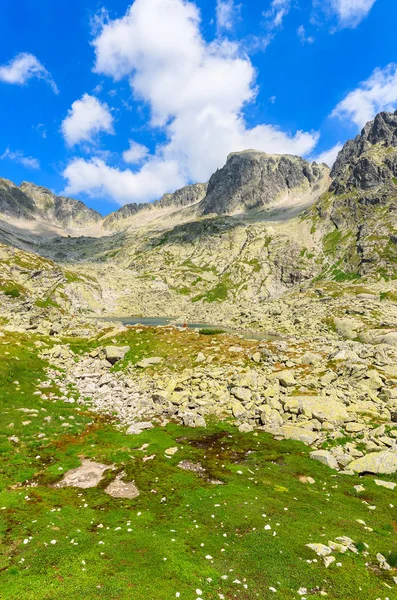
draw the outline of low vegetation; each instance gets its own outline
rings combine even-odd
[[[0,340],[0,412],[0,597],[9,599],[50,600],[65,598],[147,599],[170,598],[232,599],[321,597],[325,593],[330,600],[365,600],[393,595],[389,589],[396,566],[395,541],[396,525],[391,507],[393,492],[376,487],[372,477],[342,476],[308,457],[309,448],[294,441],[277,442],[264,432],[241,434],[232,425],[212,423],[205,429],[191,429],[171,423],[166,428],[155,428],[138,436],[123,434],[111,420],[92,414],[76,402],[76,395],[71,389],[69,402],[64,402],[56,388],[38,387],[46,381],[45,364],[38,356],[37,344],[47,339],[8,334]],[[113,466],[95,489],[52,488],[68,469],[78,467],[83,457]],[[325,543],[345,534],[354,540],[359,553],[336,554],[336,562],[327,568],[306,543]],[[111,498],[103,489],[120,471],[139,488],[140,495],[132,500]],[[392,565],[392,572],[381,570],[375,556],[380,551]],[[202,465],[203,473],[185,471],[178,466],[181,461]],[[353,485],[364,484],[366,492],[359,494]],[[174,454],[165,451],[176,447]]]

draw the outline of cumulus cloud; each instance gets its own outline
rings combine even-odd
[[[240,17],[241,4],[236,4],[234,0],[217,0],[216,9],[216,20],[218,35],[224,31],[228,31],[232,30],[234,26],[236,21]]]
[[[105,22],[93,43],[96,55],[95,72],[110,76],[116,81],[128,77],[135,100],[147,103],[151,111],[151,127],[161,129],[166,141],[145,157],[142,167],[136,171],[120,171],[94,161],[87,161],[87,172],[96,174],[92,178],[79,176],[83,167],[81,161],[73,163],[64,174],[73,193],[88,192],[98,188],[100,176],[104,177],[104,187],[112,198],[120,202],[149,200],[166,191],[172,191],[190,181],[206,181],[215,169],[224,164],[226,157],[230,152],[253,148],[271,153],[288,153],[304,155],[312,150],[317,140],[317,134],[299,131],[291,134],[265,123],[249,128],[243,114],[244,106],[256,98],[255,70],[249,58],[243,54],[237,44],[222,39],[207,43],[201,35],[199,11],[194,3],[181,0],[136,0],[122,18]],[[121,183],[110,186],[108,174]]]
[[[63,174],[69,182],[65,190],[66,194],[72,195],[83,191],[91,196],[100,195],[110,197],[122,204],[134,201],[142,201],[161,197],[166,189],[173,190],[183,186],[184,182],[180,175],[179,166],[176,161],[167,161],[154,159],[146,163],[139,172],[134,173],[130,169],[122,170],[109,166],[102,159],[94,158],[88,161],[77,157],[68,166]]]
[[[383,69],[377,68],[366,81],[360,83],[358,87],[347,95],[334,109],[331,116],[350,120],[361,128],[365,123],[374,118],[377,113],[381,111],[391,111],[396,109],[397,105],[397,63],[391,63]]]
[[[9,159],[24,166],[24,167],[29,169],[36,170],[40,169],[40,163],[38,159],[29,156],[25,156],[23,152],[19,150],[15,151],[11,151],[8,147],[0,157],[0,159]]]
[[[343,144],[337,143],[336,145],[329,149],[323,152],[314,158],[311,160],[313,160],[320,164],[325,163],[330,167],[332,167],[335,161],[338,154],[343,147]]]
[[[123,160],[127,163],[134,164],[139,163],[148,155],[149,151],[147,147],[132,140],[129,140],[129,145],[130,143],[129,149],[123,152]]]
[[[11,84],[21,85],[25,85],[30,79],[35,78],[45,80],[52,88],[57,95],[59,91],[51,75],[35,56],[29,53],[20,53],[7,63],[0,66],[0,81]]]
[[[92,143],[98,133],[103,132],[113,134],[113,118],[106,103],[101,103],[97,98],[88,94],[84,94],[82,98],[74,102],[68,112],[67,116],[62,123],[61,129],[66,142],[70,147],[82,142],[88,142]]]

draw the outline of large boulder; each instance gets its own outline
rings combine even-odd
[[[338,470],[338,463],[336,459],[329,451],[323,450],[317,450],[310,453],[311,458],[318,461],[327,466],[333,469]]]
[[[397,473],[397,450],[387,450],[380,452],[374,452],[355,460],[349,464],[349,469],[355,472],[360,473],[388,474]]]
[[[336,425],[341,425],[350,418],[345,405],[328,397],[316,396],[297,396],[293,399],[298,402],[299,412],[304,414],[309,418],[317,419],[321,422],[327,422]]]
[[[130,346],[108,346],[104,348],[106,360],[112,364],[114,364],[119,361],[122,360],[130,349]]]
[[[299,426],[289,425],[284,425],[276,432],[284,437],[284,438],[289,439],[300,441],[308,445],[313,444],[319,437],[318,433],[312,431]]]

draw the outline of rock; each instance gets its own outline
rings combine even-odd
[[[142,433],[142,431],[153,428],[153,426],[151,422],[138,422],[133,424],[127,429],[126,434],[131,435],[138,435]]]
[[[239,400],[246,403],[250,401],[252,397],[252,394],[250,390],[246,388],[240,387],[232,387],[230,391],[233,396]]]
[[[321,543],[309,543],[311,544],[306,544],[306,547],[310,548],[312,550],[319,556],[323,557],[328,555],[332,553],[332,549],[328,546]]]
[[[324,564],[327,569],[335,560],[336,560],[334,556],[325,556],[323,559]]]
[[[383,382],[377,371],[373,370],[372,370],[368,372],[367,377],[365,381],[365,383],[369,388],[374,390],[378,390],[383,387]]]
[[[206,422],[204,418],[200,415],[193,413],[188,412],[181,415],[180,416],[182,419],[183,424],[188,427],[194,427],[192,428],[201,427],[206,427]]]
[[[336,425],[340,425],[349,419],[349,415],[344,404],[328,397],[316,396],[297,396],[293,399],[298,402],[299,408],[301,412],[310,418],[318,419],[321,422],[327,422]]]
[[[328,541],[328,544],[331,549],[340,553],[347,553],[345,552],[349,549],[347,545],[343,545],[343,544],[332,541]]]
[[[56,483],[53,487],[57,488],[68,487],[76,487],[84,489],[96,487],[103,477],[105,471],[115,467],[112,465],[107,465],[88,460],[83,460],[81,466],[66,472],[61,481]]]
[[[376,485],[382,487],[392,490],[394,490],[397,485],[396,483],[392,482],[388,482],[381,480],[379,480],[375,479],[374,481]]]
[[[307,445],[313,444],[319,437],[318,433],[309,430],[302,427],[295,426],[291,425],[283,425],[276,433],[281,435],[287,439],[291,439],[303,442]]]
[[[178,451],[178,447],[172,447],[165,450],[165,454],[168,456],[172,456]]]
[[[381,452],[374,452],[350,462],[349,469],[355,472],[360,473],[389,474],[397,472],[397,451],[388,450]]]
[[[124,481],[125,473],[123,472],[116,476],[113,482],[112,482],[106,487],[104,491],[109,495],[115,498],[132,499],[138,497],[140,493],[134,482],[128,482]]]
[[[244,433],[249,433],[253,431],[254,429],[254,427],[248,423],[243,423],[238,426],[238,428],[239,432]]]
[[[317,363],[321,362],[321,356],[318,354],[308,351],[303,354],[300,359],[300,363],[302,364],[313,365]]]
[[[293,372],[289,370],[285,370],[279,372],[275,374],[275,376],[279,381],[280,385],[287,388],[296,385],[296,381]]]
[[[129,346],[118,347],[120,346],[108,346],[104,348],[106,360],[112,364],[114,364],[119,361],[122,360],[130,349]]]
[[[163,357],[151,357],[149,358],[145,358],[138,362],[135,366],[138,368],[142,368],[144,369],[154,365],[159,364],[163,361]]]
[[[338,542],[349,549],[352,552],[357,554],[359,552],[358,551],[353,540],[347,536],[340,536],[335,538],[336,542]]]
[[[273,428],[280,428],[283,424],[283,420],[279,412],[273,409],[269,406],[264,406],[260,413],[260,418],[261,424]]]
[[[231,407],[232,413],[235,418],[239,418],[246,414],[246,410],[245,408],[240,402],[236,401],[231,404]]]
[[[349,433],[357,433],[365,430],[366,429],[366,425],[361,423],[351,422],[347,423],[346,422],[345,429],[348,434]]]
[[[200,351],[197,355],[196,360],[197,363],[201,363],[206,361],[206,359],[205,355],[201,352]]]
[[[337,470],[339,469],[337,460],[335,458],[329,451],[323,450],[317,450],[310,453],[311,458],[312,458],[333,469]]]

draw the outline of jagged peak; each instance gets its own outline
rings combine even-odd
[[[359,190],[369,190],[389,182],[397,175],[397,111],[395,112],[381,112],[371,121],[366,124],[359,135],[355,139],[347,141],[338,155],[331,172],[331,176],[334,180],[331,186],[331,191],[340,194],[345,193],[355,188]]]

